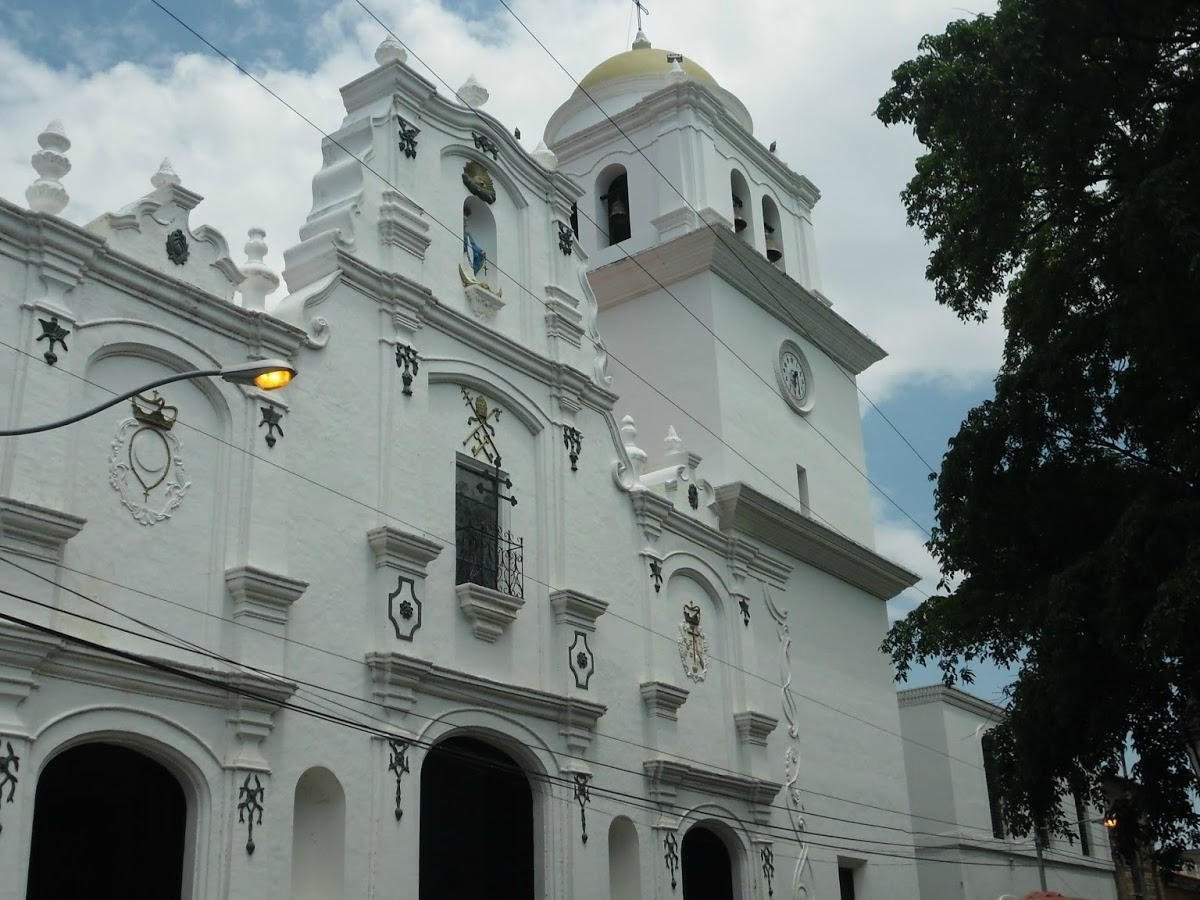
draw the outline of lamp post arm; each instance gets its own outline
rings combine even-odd
[[[170,383],[203,377],[222,376],[222,370],[214,369],[212,370],[194,370],[177,374],[154,381],[124,393],[94,407],[69,417],[43,425],[4,430],[0,430],[0,436],[15,436],[41,432],[54,429],[80,421],[144,392]]]

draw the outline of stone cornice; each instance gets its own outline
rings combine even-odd
[[[275,625],[287,625],[291,605],[302,596],[309,583],[252,566],[241,566],[226,570],[226,587],[233,601],[232,613],[235,619],[248,618],[260,620]]]
[[[671,285],[704,271],[710,271],[727,282],[800,336],[812,342],[851,373],[858,374],[887,356],[884,350],[839,315],[824,301],[782,272],[720,225],[700,228],[666,243],[649,248],[594,270],[588,276],[597,297],[604,298],[601,308],[606,309]],[[655,279],[647,277],[646,270],[654,273]]]
[[[87,522],[83,518],[11,498],[0,497],[0,548],[12,552],[55,563],[60,562],[66,542],[80,531]]]
[[[673,802],[675,792],[681,789],[703,794],[724,796],[754,805],[769,805],[781,789],[783,784],[764,779],[722,771],[702,768],[674,760],[655,759],[643,761],[643,770],[650,786],[651,800]]]
[[[385,567],[392,568],[414,577],[424,578],[427,573],[427,565],[440,554],[443,545],[424,536],[402,530],[392,526],[384,525],[367,532],[368,543],[374,555],[376,568]]]
[[[793,171],[775,155],[771,153],[726,110],[718,96],[708,87],[693,81],[684,81],[652,93],[631,107],[612,115],[613,121],[627,134],[652,124],[684,107],[700,112],[707,117],[717,134],[729,141],[749,160],[758,166],[809,208],[819,200],[820,192],[808,178]],[[564,163],[611,143],[613,126],[606,118],[555,143],[551,148]]]
[[[733,717],[737,734],[741,743],[749,745],[766,746],[768,737],[778,725],[778,719],[767,714],[751,710],[735,713]]]
[[[421,694],[460,702],[467,701],[491,710],[530,716],[557,724],[592,729],[608,709],[603,704],[523,686],[496,681],[396,653],[373,653],[366,654],[365,661],[371,673],[376,695],[383,697],[398,690],[402,694],[412,693],[412,698],[405,708],[415,704],[415,694]]]
[[[489,643],[495,643],[510,626],[525,603],[524,599],[473,583],[464,583],[456,586],[455,591],[460,608],[471,623],[473,636]]]
[[[563,589],[550,592],[549,598],[556,624],[564,624],[591,633],[595,631],[596,621],[607,609],[609,604],[605,601],[571,589]]]
[[[155,306],[184,318],[198,321],[210,330],[246,344],[251,351],[267,356],[291,357],[304,342],[305,334],[301,329],[264,312],[245,309],[191,285],[143,265],[115,251],[94,235],[70,223],[25,210],[0,198],[0,252],[27,263],[40,264],[52,240],[56,253],[71,249],[79,256],[93,255],[86,273],[99,282],[119,289]]]
[[[648,713],[656,717],[671,721],[677,721],[677,711],[686,701],[690,692],[685,688],[660,681],[649,681],[640,684],[640,693]]]
[[[722,531],[745,534],[786,553],[793,558],[822,570],[883,600],[890,599],[918,582],[919,576],[890,561],[864,546],[771,498],[742,482],[736,482],[716,488],[716,502]]]
[[[730,536],[686,514],[672,509],[663,524],[665,530],[720,555],[728,561],[734,574],[747,573],[771,585],[783,588],[793,568],[786,562],[771,556],[760,549]]]
[[[991,722],[998,722],[1006,718],[1006,711],[1001,707],[956,688],[940,684],[926,686],[897,691],[897,702],[900,707],[915,706],[938,702],[953,706]]]

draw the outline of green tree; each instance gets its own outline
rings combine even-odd
[[[980,320],[1001,303],[1008,336],[993,398],[970,411],[944,457],[935,492],[936,522],[929,545],[944,575],[938,593],[891,629],[884,643],[903,679],[914,663],[938,662],[947,681],[970,680],[974,660],[1013,666],[1008,715],[994,742],[1009,828],[1027,834],[1039,820],[1063,832],[1058,803],[1067,786],[1085,785],[1098,800],[1098,775],[1131,747],[1145,808],[1145,833],[1169,863],[1178,848],[1200,841],[1200,820],[1193,811],[1200,696],[1200,141],[1200,5],[1176,0],[1002,0],[996,13],[958,22],[920,41],[918,56],[897,68],[875,114],[886,125],[909,124],[925,150],[902,196],[909,217],[932,245],[927,271],[937,299],[966,320]]]

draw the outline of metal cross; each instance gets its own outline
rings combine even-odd
[[[390,756],[388,766],[388,771],[394,773],[396,778],[395,811],[395,820],[400,821],[402,817],[402,787],[401,783],[402,775],[410,771],[407,755],[409,744],[408,740],[388,738]]]
[[[642,14],[644,13],[648,15],[648,10],[640,0],[633,0],[637,12],[638,32],[642,31]]]

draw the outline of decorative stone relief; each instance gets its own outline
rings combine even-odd
[[[400,821],[403,815],[402,806],[402,776],[410,771],[407,753],[410,745],[408,740],[396,738],[388,738],[389,756],[388,771],[394,774],[396,783],[395,794],[395,809],[394,814],[396,821]]]
[[[395,590],[388,595],[388,617],[395,630],[396,638],[412,642],[415,632],[421,627],[423,603],[416,595],[414,579],[400,575]]]
[[[182,229],[175,229],[168,234],[165,243],[166,255],[169,261],[180,266],[186,264],[189,254],[189,249],[187,239]]]
[[[239,801],[237,805],[239,823],[244,823],[248,825],[248,839],[246,845],[247,854],[253,854],[255,847],[253,836],[254,821],[257,814],[257,824],[261,825],[264,806],[265,789],[257,774],[248,773],[243,784],[239,787]],[[255,784],[251,788],[251,779]]]
[[[401,375],[403,387],[402,394],[406,396],[412,396],[412,385],[414,378],[419,373],[419,356],[415,348],[409,345],[397,343],[396,348],[396,366],[402,369]]]
[[[61,326],[57,315],[51,315],[50,319],[38,319],[43,333],[36,339],[37,343],[45,339],[49,342],[43,355],[45,360],[48,364],[53,365],[58,361],[58,357],[54,352],[55,345],[60,344],[64,352],[69,352],[64,338],[69,336],[70,332]]]
[[[14,802],[15,791],[19,780],[17,774],[19,767],[20,757],[16,755],[11,741],[6,741],[7,749],[6,755],[0,756],[0,800],[10,803]],[[6,786],[8,791],[6,799],[4,793]],[[2,823],[0,824],[0,833],[3,829]]]
[[[581,819],[582,843],[586,845],[588,840],[586,820],[586,806],[590,800],[589,783],[591,776],[586,773],[574,772],[572,776],[574,783],[574,799],[579,804]]]
[[[460,265],[460,276],[464,283],[465,293],[469,306],[476,317],[486,321],[492,320],[505,304],[499,292],[492,289],[490,285],[480,282],[473,281],[466,273],[465,269]]]
[[[571,471],[577,471],[577,463],[581,454],[582,440],[583,436],[581,431],[570,425],[562,425],[564,445],[568,452],[568,456],[571,464]]]
[[[681,636],[678,645],[679,652],[686,677],[698,683],[704,680],[707,674],[708,658],[708,640],[701,626],[701,609],[696,604],[688,603],[683,606],[683,621],[679,627]]]
[[[277,441],[277,437],[283,437],[284,433],[280,423],[284,413],[277,407],[268,403],[260,408],[262,418],[259,424],[260,429],[265,425],[267,429],[265,441],[269,448],[273,448]]]
[[[496,192],[492,177],[486,168],[478,162],[471,160],[464,165],[462,176],[463,183],[471,193],[488,204],[494,203],[496,199]]]
[[[173,510],[181,504],[190,485],[186,478],[180,442],[171,431],[179,413],[176,407],[169,406],[155,390],[150,398],[138,394],[131,401],[133,417],[121,422],[112,443],[109,464],[109,481],[124,505],[139,524],[150,526],[169,518]]]
[[[30,209],[36,212],[57,215],[65,209],[69,201],[69,195],[59,180],[71,170],[71,164],[65,154],[72,144],[65,134],[61,121],[56,119],[49,123],[38,137],[38,142],[41,149],[33,154],[31,162],[39,177],[26,189],[26,197]]]
[[[588,644],[587,634],[581,631],[576,631],[574,641],[568,649],[570,670],[574,676],[577,688],[587,690],[590,680],[595,670],[595,660],[594,655]]]

